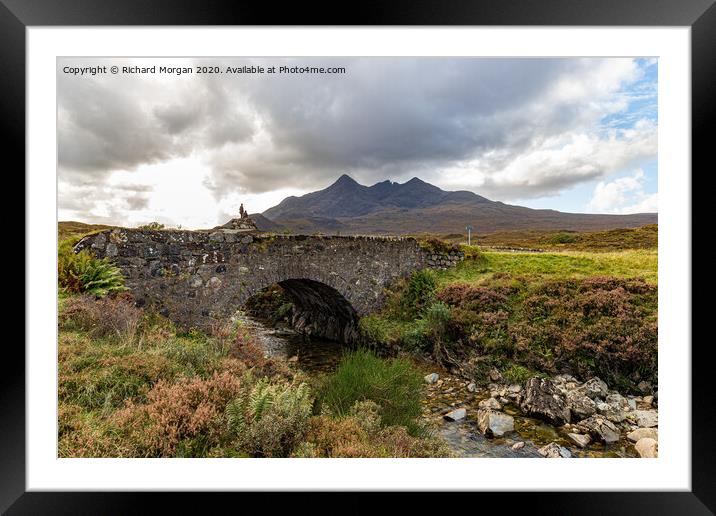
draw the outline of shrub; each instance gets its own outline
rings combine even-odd
[[[579,236],[573,233],[564,232],[560,232],[553,235],[549,240],[550,243],[555,244],[565,244],[574,243],[579,240]]]
[[[408,317],[416,317],[433,301],[436,288],[436,281],[434,276],[430,270],[421,270],[412,274],[402,295],[401,303],[404,315]]]
[[[64,301],[62,310],[59,315],[59,323],[61,328],[76,329],[83,330],[96,337],[108,337],[127,345],[137,342],[143,317],[141,309],[135,307],[131,297],[126,295],[96,299],[88,295],[71,296]]]
[[[463,283],[457,283],[446,286],[435,295],[438,300],[453,306],[458,306],[476,311],[495,311],[506,307],[508,300],[508,296],[512,293],[513,289],[506,287],[490,287],[474,286]]]
[[[240,447],[252,456],[271,457],[287,457],[304,436],[307,429],[307,422],[312,410],[313,402],[308,386],[304,383],[270,383],[268,378],[264,377],[253,385],[251,389],[242,392],[240,396],[229,403],[226,408],[226,415],[229,432],[237,438]]]
[[[338,416],[348,415],[355,402],[369,400],[378,404],[382,421],[385,425],[399,425],[407,427],[411,434],[419,433],[421,429],[416,419],[421,415],[421,401],[423,382],[420,374],[407,360],[398,358],[390,359],[382,359],[367,350],[359,350],[345,354],[336,371],[325,379],[320,392],[319,401],[322,408]]]
[[[446,254],[450,252],[459,250],[459,246],[456,244],[450,243],[440,239],[432,237],[430,237],[419,241],[419,246],[430,252],[438,254]]]
[[[137,229],[146,230],[161,230],[165,228],[165,225],[161,223],[155,221],[143,225],[139,225]]]
[[[124,278],[119,269],[106,258],[98,259],[93,256],[88,249],[75,253],[73,247],[75,240],[69,239],[60,243],[58,250],[58,282],[60,289],[66,292],[81,293],[88,293],[101,298],[107,294],[121,292],[127,290],[124,286]]]
[[[138,405],[131,402],[123,409],[114,414],[113,419],[120,428],[129,434],[138,444],[139,452],[146,456],[203,456],[208,448],[219,444],[226,428],[224,413],[227,404],[240,394],[241,383],[237,377],[227,372],[213,374],[209,379],[193,378],[179,379],[175,384],[160,380],[147,394],[148,404]]]

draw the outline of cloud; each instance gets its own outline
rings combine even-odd
[[[601,181],[596,185],[592,198],[587,207],[589,211],[600,213],[619,213],[623,214],[634,213],[658,212],[657,202],[658,198],[658,193],[647,194],[644,189],[645,172],[641,169],[636,169],[632,175],[616,179],[610,182]]]
[[[461,58],[209,58],[198,60],[111,60],[113,64],[238,66],[247,64],[345,66],[346,74],[320,75],[246,74],[71,76],[58,72],[58,152],[60,180],[74,186],[91,185],[100,193],[114,175],[191,158],[200,161],[208,170],[202,184],[218,203],[240,196],[269,194],[283,188],[307,191],[325,187],[346,171],[364,184],[389,179],[400,181],[416,176],[447,189],[471,189],[498,200],[523,199],[558,194],[569,187],[639,166],[642,160],[656,157],[657,134],[652,105],[656,95],[655,82],[645,78],[650,62],[625,58],[483,59]],[[141,197],[119,197],[112,213],[146,207]],[[108,64],[108,59],[64,58],[58,66]],[[60,207],[74,203],[60,194]]]

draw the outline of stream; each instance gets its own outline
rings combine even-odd
[[[501,438],[487,438],[478,429],[475,420],[470,418],[477,413],[479,401],[489,397],[489,392],[479,391],[471,393],[466,390],[466,380],[451,375],[441,374],[437,384],[427,385],[424,403],[423,418],[448,445],[457,457],[495,457],[499,458],[542,457],[536,450],[552,441],[568,448],[574,457],[634,457],[633,448],[623,441],[609,447],[596,443],[584,449],[577,448],[553,427],[539,420],[523,416],[516,407],[506,406],[503,411],[515,418],[515,432]],[[239,311],[234,318],[253,334],[267,355],[293,362],[295,367],[311,375],[330,373],[336,369],[344,349],[338,342],[315,337],[307,337],[288,327],[270,327],[260,321]],[[455,422],[447,421],[441,416],[456,407],[467,408],[468,418]],[[515,450],[512,446],[523,441],[524,446]]]

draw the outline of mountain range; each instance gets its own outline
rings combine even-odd
[[[404,183],[398,183],[387,180],[370,186],[361,185],[345,173],[329,187],[297,197],[291,196],[261,214],[252,215],[259,229],[270,231],[289,229],[297,234],[318,232],[350,234],[402,234],[433,233],[438,234],[463,233],[467,225],[473,226],[473,232],[487,233],[497,231],[530,229],[579,231],[634,227],[657,223],[657,213],[620,215],[568,213],[544,209],[534,209],[493,201],[469,191],[445,191],[416,177]]]

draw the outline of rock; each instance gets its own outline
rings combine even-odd
[[[596,404],[597,412],[613,422],[621,422],[626,418],[625,409],[617,402],[605,403],[607,402],[600,402]]]
[[[508,395],[511,394],[516,394],[521,393],[522,389],[521,385],[517,384],[512,384],[508,386]]]
[[[524,448],[525,444],[525,442],[519,441],[512,445],[512,450],[518,450]]]
[[[636,410],[637,406],[636,399],[635,399],[631,398],[633,399],[628,399],[628,401],[629,409],[633,411],[634,410]]]
[[[638,426],[641,427],[649,428],[658,426],[658,412],[655,410],[638,410],[633,412],[633,415]]]
[[[479,409],[477,419],[478,427],[483,434],[491,436],[500,437],[506,433],[514,431],[514,420],[511,416],[495,411],[488,409]]]
[[[649,406],[653,406],[654,396],[648,395],[643,397],[643,403]]]
[[[439,377],[440,376],[436,373],[432,373],[427,375],[424,377],[425,382],[429,384],[434,384],[438,381]]]
[[[470,383],[467,385],[467,389],[468,391],[473,393],[477,391],[477,387],[475,383]]]
[[[627,434],[627,439],[635,443],[643,438],[650,438],[658,441],[658,430],[654,428],[639,428]]]
[[[502,410],[502,405],[494,398],[488,398],[490,399],[483,400],[479,402],[478,406],[480,409],[493,410]]]
[[[298,362],[298,356],[293,356],[289,358],[286,360],[289,362]]]
[[[587,396],[579,392],[573,391],[569,391],[566,396],[567,404],[572,416],[572,420],[577,421],[584,419],[596,413],[597,410],[595,402]]]
[[[495,368],[492,368],[489,373],[489,375],[490,379],[494,382],[498,382],[502,380],[502,376],[500,372]]]
[[[552,382],[548,379],[543,379],[536,377],[532,377],[526,383],[524,397],[521,406],[522,410],[528,415],[549,421],[557,426],[570,422],[570,409],[567,405],[565,397],[556,390]]]
[[[655,439],[648,437],[644,437],[639,439],[634,446],[639,455],[643,458],[654,458],[658,457],[658,443]]]
[[[547,458],[571,458],[571,454],[567,448],[561,446],[554,442],[549,444],[539,449],[538,448],[538,453]]]
[[[620,435],[618,430],[614,424],[603,416],[596,414],[580,422],[576,425],[579,430],[583,432],[588,433],[593,437],[605,442],[606,443],[611,443],[618,442]]]
[[[637,389],[641,392],[646,394],[647,393],[651,393],[653,389],[652,385],[650,382],[646,381],[642,381],[637,384]]]
[[[576,389],[579,392],[593,399],[598,398],[603,398],[607,396],[608,392],[608,388],[607,384],[597,377],[594,377],[583,384]]]
[[[222,282],[218,277],[214,276],[212,276],[208,281],[206,286],[213,289],[217,289],[221,286]]]
[[[458,408],[449,412],[443,416],[446,420],[453,421],[463,420],[466,416],[466,409],[462,408]]]
[[[567,433],[568,437],[577,445],[582,448],[588,446],[591,441],[591,437],[589,435],[574,433]]]

